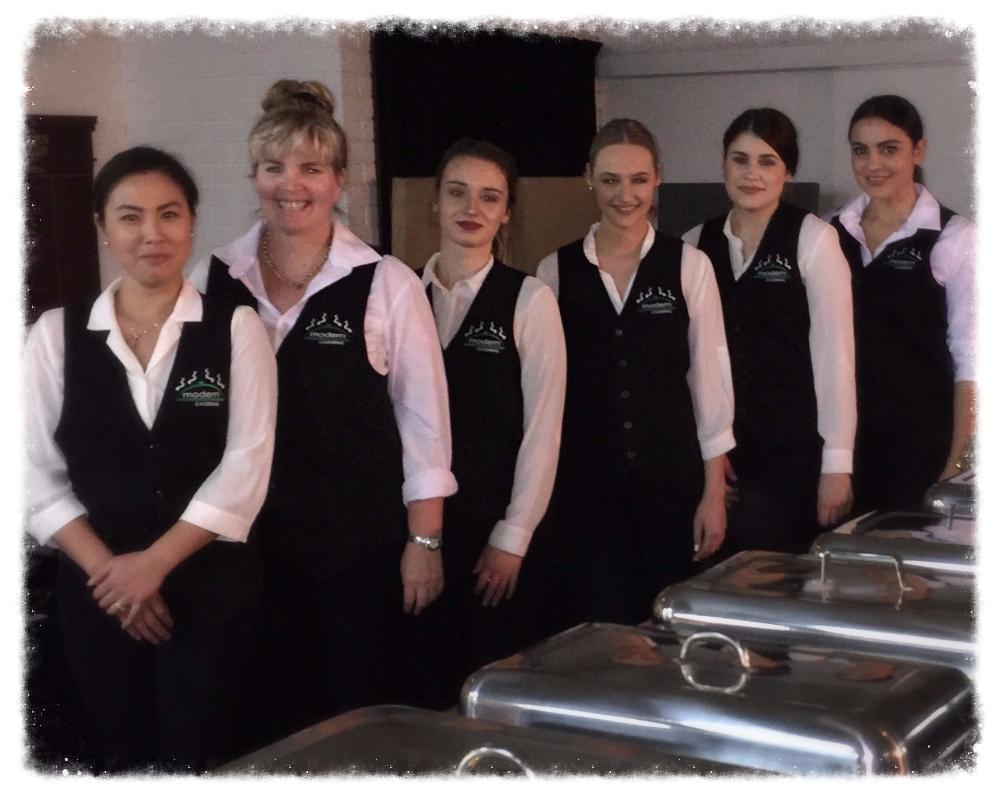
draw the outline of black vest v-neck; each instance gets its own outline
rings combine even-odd
[[[365,340],[365,316],[377,262],[359,267],[311,296],[277,351],[279,393],[274,458],[270,487],[257,527],[262,540],[320,578],[351,568],[376,553],[402,550],[406,532],[406,510],[402,500],[402,445],[388,390],[388,378],[371,367]],[[212,258],[207,292],[237,302],[258,305],[246,286],[231,277],[225,262]]]
[[[91,306],[66,308],[64,320],[65,332],[64,401],[54,438],[65,456],[72,491],[87,510],[88,521],[110,548],[117,552],[144,549],[177,522],[192,497],[220,462],[226,447],[229,413],[232,306],[203,298],[203,320],[184,323],[167,386],[152,428],[148,430],[137,411],[129,389],[125,368],[107,345],[108,331],[87,330]]]
[[[817,403],[809,343],[810,321],[808,301],[797,258],[800,231],[807,212],[782,201],[772,216],[751,262],[737,281],[733,274],[728,240],[724,233],[725,215],[704,224],[697,246],[712,260],[721,297],[734,384],[735,410],[734,433],[738,445],[730,458],[747,469],[766,468],[783,454],[818,441]]]
[[[524,416],[520,358],[513,338],[515,308],[526,275],[495,260],[493,265],[469,308],[461,325],[443,353],[448,386],[452,439],[452,469],[461,490],[448,501],[448,508],[457,504],[498,521],[503,519],[512,494],[517,457],[523,437]],[[433,293],[428,285],[428,296],[433,308]]]
[[[690,318],[681,285],[682,241],[657,232],[652,248],[640,263],[621,314],[616,313],[597,269],[584,255],[582,239],[558,250],[559,302],[567,345],[567,388],[560,462],[560,484],[581,491],[620,492],[631,473],[645,492],[700,491],[703,471],[691,395],[687,380],[690,363],[688,328]]]
[[[940,230],[919,229],[911,236],[888,245],[866,266],[862,265],[861,244],[846,229],[837,216],[832,222],[840,237],[841,246],[851,267],[854,308],[859,425],[858,440],[870,434],[905,436],[932,431],[946,451],[940,455],[942,466],[951,439],[955,367],[947,343],[948,322],[945,288],[936,281],[931,270],[930,253],[954,212],[940,207]]]

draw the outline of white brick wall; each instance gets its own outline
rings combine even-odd
[[[94,142],[98,167],[119,149],[138,144],[154,144],[178,155],[193,172],[202,196],[193,259],[197,258],[241,235],[256,218],[257,201],[250,182],[246,138],[260,111],[259,102],[268,87],[279,78],[317,79],[327,83],[337,100],[337,117],[348,135],[350,157],[345,192],[340,204],[356,234],[371,241],[375,232],[375,184],[369,38],[364,28],[332,30],[273,30],[242,26],[219,37],[206,28],[189,31],[122,32],[121,36],[97,31],[74,37],[39,40],[28,60],[28,113],[93,115],[99,118]],[[102,281],[106,284],[115,274],[106,253],[102,253]]]

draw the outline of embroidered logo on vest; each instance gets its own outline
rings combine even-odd
[[[181,377],[178,384],[174,389],[177,402],[189,402],[197,406],[217,407],[225,401],[225,386],[220,375],[213,376],[208,368],[204,368],[202,377],[199,377],[199,370],[193,370],[190,378]]]
[[[791,273],[792,267],[788,260],[780,256],[768,255],[755,266],[754,271],[754,278],[768,282],[778,282],[783,283],[787,281]]]
[[[676,298],[668,288],[665,292],[661,286],[651,287],[644,291],[640,291],[636,299],[639,313],[649,313],[655,315],[672,313],[676,306]]]
[[[916,248],[910,247],[908,248],[898,248],[887,254],[885,258],[888,265],[897,270],[910,271],[916,268],[923,259],[923,254]]]
[[[464,336],[463,345],[474,348],[479,352],[499,353],[505,349],[507,339],[502,326],[498,326],[491,322],[487,323],[483,321],[475,325],[470,325]]]
[[[341,321],[336,313],[330,321],[325,311],[319,319],[313,318],[306,327],[305,340],[327,345],[345,345],[351,341],[353,330],[347,320]]]

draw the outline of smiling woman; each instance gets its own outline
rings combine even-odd
[[[279,365],[280,398],[272,486],[254,532],[264,558],[264,601],[253,691],[246,699],[248,746],[263,745],[333,714],[399,698],[397,637],[405,612],[420,613],[443,589],[440,544],[442,499],[457,489],[449,468],[451,444],[443,363],[432,316],[421,285],[411,269],[394,258],[381,256],[333,217],[347,170],[347,140],[334,115],[334,98],[319,81],[278,80],[261,101],[262,114],[248,137],[253,181],[263,219],[246,234],[195,268],[191,279],[209,294],[255,307],[271,337]]]
[[[851,504],[851,455],[855,430],[853,352],[849,271],[839,249],[835,230],[822,220],[781,200],[782,191],[797,171],[799,156],[796,129],[789,118],[772,107],[745,110],[728,127],[723,136],[722,169],[733,210],[690,231],[683,238],[706,253],[712,261],[721,296],[733,369],[736,448],[728,454],[727,475],[730,485],[727,540],[718,554],[720,559],[744,549],[806,552],[822,526],[833,524],[847,513]]]
[[[235,694],[259,598],[257,551],[241,545],[264,499],[272,455],[277,373],[263,326],[251,310],[204,299],[181,274],[190,251],[198,192],[189,174],[170,154],[141,146],[115,155],[94,180],[95,222],[124,273],[91,305],[47,312],[30,331],[26,348],[28,529],[38,540],[59,546],[58,611],[70,666],[101,744],[104,768],[114,771],[140,768],[203,769],[231,756]]]
[[[602,127],[593,141],[586,175],[602,216],[584,239],[570,244],[543,260],[536,274],[557,293],[566,339],[568,370],[562,445],[553,502],[567,572],[564,589],[575,608],[567,610],[567,622],[604,621],[634,624],[648,618],[653,597],[666,586],[690,575],[693,559],[705,558],[718,548],[725,534],[723,454],[733,446],[729,368],[718,293],[709,260],[693,247],[654,230],[648,219],[660,173],[658,147],[647,129],[635,120],[617,119]]]

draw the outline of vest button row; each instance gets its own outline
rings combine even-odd
[[[160,445],[158,442],[150,442],[148,446],[149,450],[154,450],[159,449]]]
[[[635,459],[637,455],[638,454],[634,451],[628,451],[626,455],[628,459]]]

